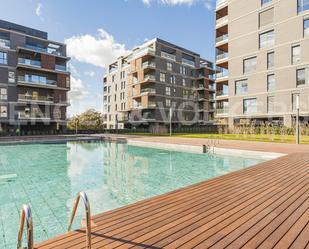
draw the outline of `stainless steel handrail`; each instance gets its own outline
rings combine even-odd
[[[85,206],[86,214],[86,248],[89,249],[91,248],[91,223],[90,216],[91,218],[90,209],[90,204],[87,196],[85,192],[79,192],[75,201],[71,216],[70,223],[68,227],[68,231],[70,231],[73,223],[78,206],[80,199],[80,197],[83,201]]]
[[[26,220],[27,228],[27,249],[33,249],[33,244],[34,246],[33,239],[33,224],[31,210],[29,206],[27,205],[23,205],[21,211],[21,217],[18,235],[17,245],[17,249],[20,249],[22,246],[22,242],[23,232],[25,220]]]

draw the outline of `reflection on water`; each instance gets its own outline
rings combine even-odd
[[[112,209],[150,197],[164,193],[230,172],[241,169],[260,162],[260,160],[219,156],[214,156],[168,151],[130,146],[123,144],[96,142],[70,143],[64,144],[40,144],[28,145],[0,146],[0,248],[15,248],[15,244],[19,219],[19,209],[23,203],[29,204],[33,211],[35,230],[35,242],[43,240],[64,232],[67,226],[71,209],[77,192],[84,191],[88,194],[91,204],[92,214]],[[78,227],[84,212],[80,207],[74,227]]]

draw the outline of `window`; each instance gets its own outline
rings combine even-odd
[[[186,67],[182,66],[180,66],[180,73],[184,75],[186,75]]]
[[[170,99],[166,99],[166,106],[169,107],[171,106],[171,100]]]
[[[272,9],[269,9],[260,13],[259,14],[259,27],[262,27],[267,25],[273,23],[274,19],[274,8],[270,8]]]
[[[304,36],[309,36],[309,17],[308,17],[304,19]]]
[[[261,0],[261,4],[262,6],[268,3],[272,2],[272,0]]]
[[[0,88],[0,100],[7,100],[7,89],[5,88]]]
[[[245,73],[249,73],[255,71],[256,69],[257,60],[256,60],[257,58],[255,57],[251,57],[253,58],[244,59],[243,62],[243,72]]]
[[[274,52],[269,52],[267,55],[267,69],[270,69],[274,67]]]
[[[294,93],[296,94],[292,94],[292,111],[296,111],[297,109],[297,103],[298,105],[300,104],[296,102],[299,102],[299,95],[300,97],[299,93]]]
[[[167,62],[167,69],[168,71],[172,71],[172,66],[173,66],[171,62]]]
[[[183,86],[186,86],[186,79],[184,78],[183,77],[182,82]]]
[[[176,76],[172,75],[170,77],[170,82],[171,84],[175,84],[176,82]]]
[[[309,0],[298,0],[298,12],[302,12],[304,11],[309,10]]]
[[[256,113],[257,111],[257,100],[256,98],[252,98],[250,99],[244,99],[243,104],[243,110],[244,114]]]
[[[300,59],[301,53],[301,49],[300,45],[296,45],[292,46],[292,64],[295,64],[300,63],[301,57]]]
[[[259,47],[261,48],[265,48],[273,46],[275,43],[275,35],[274,30],[273,30],[260,34],[259,41]]]
[[[274,96],[269,96],[267,99],[267,112],[269,113],[273,113],[275,110],[275,101]]]
[[[248,83],[247,79],[243,80],[240,80],[235,82],[235,94],[238,95],[244,94],[248,92]]]
[[[11,71],[9,71],[8,74],[8,82],[11,83],[15,83],[15,72]]]
[[[165,82],[165,74],[164,73],[160,73],[160,80],[161,82]]]
[[[7,106],[0,106],[0,118],[7,118]]]
[[[7,53],[4,52],[0,52],[0,64],[7,64]]]
[[[166,95],[171,95],[171,88],[170,87],[166,87]]]
[[[267,75],[267,91],[274,91],[275,89],[275,75],[273,74],[269,74],[271,75]]]
[[[297,72],[297,86],[305,85],[306,83],[306,69],[298,69]]]

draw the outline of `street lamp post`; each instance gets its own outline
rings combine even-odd
[[[296,98],[296,144],[300,144],[300,126],[299,122],[300,110],[299,99],[299,95],[297,95]]]

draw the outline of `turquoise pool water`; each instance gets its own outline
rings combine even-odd
[[[112,209],[150,197],[164,193],[230,172],[245,168],[264,161],[260,160],[217,155],[213,156],[136,147],[122,144],[100,142],[82,143],[75,143],[70,142],[61,144],[41,144],[0,146],[0,248],[10,249],[16,247],[16,240],[18,229],[20,208],[22,204],[29,204],[32,208],[34,227],[35,243],[65,232],[67,227],[71,209],[77,192],[84,191],[88,194],[91,204],[91,210],[93,214]],[[84,211],[80,208],[75,224],[75,228],[79,226]]]

